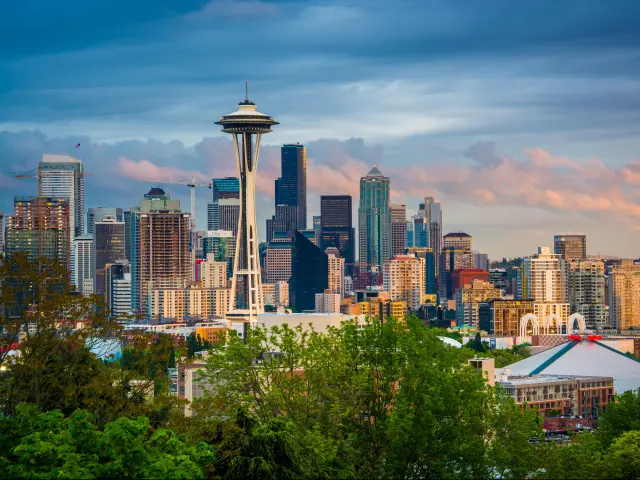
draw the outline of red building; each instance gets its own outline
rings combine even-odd
[[[474,280],[480,280],[488,282],[488,271],[480,269],[474,268],[469,268],[465,269],[454,270],[452,274],[452,291],[454,295],[457,290],[467,285],[471,285]]]

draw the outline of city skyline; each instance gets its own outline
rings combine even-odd
[[[631,1],[614,10],[595,2],[590,5],[544,1],[524,6],[498,1],[486,5],[425,2],[411,9],[375,2],[307,4],[227,0],[215,3],[187,2],[146,5],[130,15],[90,14],[85,6],[72,2],[33,14],[15,3],[0,21],[0,37],[15,48],[0,57],[0,69],[9,73],[0,79],[0,211],[11,212],[13,196],[34,195],[34,183],[12,177],[36,167],[43,152],[73,154],[85,163],[86,207],[133,205],[147,189],[142,180],[161,177],[180,178],[195,175],[203,181],[235,174],[231,142],[212,129],[216,117],[238,93],[246,76],[264,108],[282,120],[283,126],[263,148],[258,186],[258,230],[272,213],[273,183],[279,174],[280,144],[302,142],[308,149],[308,223],[319,211],[321,194],[348,194],[357,199],[358,180],[376,163],[391,180],[391,201],[407,205],[408,216],[423,196],[434,196],[447,212],[443,233],[464,229],[491,258],[527,255],[541,244],[551,245],[555,234],[587,233],[590,252],[636,258],[640,212],[636,190],[640,180],[636,116],[639,87],[635,57],[640,43],[634,26],[640,7]],[[253,35],[269,39],[264,59],[250,53],[251,73],[235,61],[238,25],[250,22]],[[74,17],[74,35],[40,28],[41,23]],[[198,192],[198,229],[206,228],[205,192]],[[166,190],[188,205],[188,189],[173,186]],[[95,28],[98,17],[116,28]],[[215,34],[219,42],[202,42]]]

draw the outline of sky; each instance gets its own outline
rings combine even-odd
[[[133,206],[154,183],[196,176],[203,184],[213,177],[237,174],[231,143],[214,123],[244,97],[244,79],[249,79],[251,100],[281,123],[263,140],[258,179],[258,227],[264,237],[264,220],[273,213],[274,179],[279,176],[279,145],[301,142],[308,148],[308,216],[319,214],[319,195],[347,193],[359,198],[359,180],[374,164],[391,179],[392,201],[406,205],[409,216],[416,213],[422,197],[431,195],[443,204],[443,232],[464,231],[474,236],[474,248],[496,258],[534,254],[537,246],[551,244],[555,233],[586,233],[589,254],[640,257],[640,1],[544,0],[521,2],[502,0],[347,0],[343,1],[191,0],[8,1],[3,4],[0,20],[0,208],[7,215],[13,211],[13,196],[37,194],[36,180],[13,178],[36,167],[43,153],[73,154],[86,164],[86,206]],[[209,189],[197,190],[198,226],[205,229]],[[188,187],[165,184],[165,189],[189,210]]]

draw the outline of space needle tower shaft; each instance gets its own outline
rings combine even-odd
[[[255,187],[261,140],[263,134],[271,132],[271,126],[279,124],[273,118],[256,110],[256,104],[248,100],[248,83],[246,83],[245,100],[239,103],[236,111],[221,117],[217,124],[223,126],[222,131],[232,135],[240,182],[240,213],[238,223],[231,296],[227,318],[251,322],[256,322],[258,313],[264,313],[263,297],[260,268],[256,214]]]

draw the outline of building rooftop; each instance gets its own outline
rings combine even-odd
[[[571,376],[613,377],[615,390],[620,393],[630,390],[635,390],[640,387],[640,361],[630,357],[596,340],[571,340],[515,363],[506,368],[511,371],[511,375],[523,377],[537,374]],[[497,375],[500,370],[504,373],[503,369],[496,369]]]
[[[42,163],[82,163],[81,160],[75,158],[68,155],[50,154],[43,154],[42,159]]]
[[[370,170],[366,176],[384,176],[377,167],[376,165],[373,165],[372,169]]]
[[[162,188],[158,187],[152,187],[147,194],[147,195],[152,196],[160,196],[165,195],[165,191]]]
[[[606,377],[589,375],[590,376],[572,375],[534,375],[532,376],[509,376],[506,381],[497,378],[496,381],[501,384],[510,384],[515,386],[526,385],[532,385],[575,380],[585,381],[588,380],[614,380],[611,376]]]
[[[444,238],[455,237],[470,237],[472,236],[468,234],[463,232],[452,232],[444,235]]]

